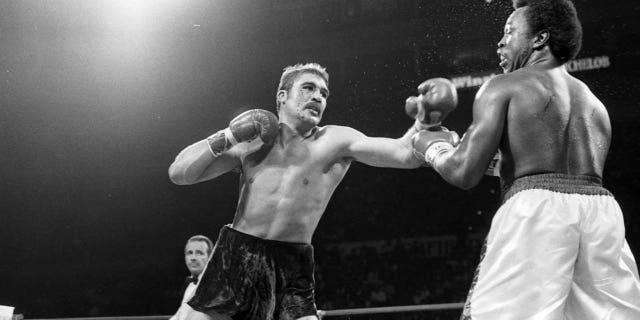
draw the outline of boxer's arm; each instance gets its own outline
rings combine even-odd
[[[261,109],[252,109],[242,113],[231,120],[228,127],[213,134],[205,139],[195,143],[181,151],[169,168],[169,175],[172,182],[181,185],[192,184],[212,179],[235,168],[241,164],[243,156],[257,150],[263,145],[271,145],[274,141],[278,134],[279,126],[277,116],[269,111]]]
[[[509,91],[510,83],[503,77],[495,77],[483,85],[477,93],[473,106],[473,120],[459,145],[455,148],[443,153],[434,160],[433,167],[447,182],[463,189],[468,189],[477,185],[487,170],[498,149],[504,128],[510,97]]]
[[[383,137],[369,137],[354,129],[343,127],[346,132],[346,156],[365,164],[377,167],[404,168],[416,168],[422,165],[422,161],[414,155],[411,141],[411,137],[418,131],[412,126],[408,130],[402,137],[396,139]]]
[[[180,152],[169,168],[169,176],[172,182],[179,185],[188,185],[210,180],[232,170],[241,164],[241,158],[239,152],[234,148],[229,149],[217,157],[212,154],[206,138],[187,147]]]

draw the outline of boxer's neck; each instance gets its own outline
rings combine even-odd
[[[286,142],[290,141],[294,139],[306,139],[314,135],[317,130],[318,126],[304,127],[300,127],[295,128],[285,123],[280,123],[280,133],[282,142]]]

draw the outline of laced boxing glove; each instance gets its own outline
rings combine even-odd
[[[228,127],[215,133],[206,139],[212,154],[216,157],[220,156],[223,152],[240,143],[247,142],[251,142],[258,137],[264,144],[271,145],[274,141],[278,134],[278,120],[275,114],[269,111],[261,109],[254,109],[244,112],[231,120]]]
[[[421,130],[412,137],[412,142],[414,153],[418,157],[424,160],[428,165],[433,166],[433,163],[438,156],[443,153],[454,148],[460,141],[456,131],[450,131],[443,127],[439,127],[439,130]]]
[[[412,96],[407,99],[405,105],[405,111],[410,117],[416,119],[416,129],[421,130],[440,126],[445,117],[456,108],[458,102],[457,91],[454,85],[450,80],[443,78],[434,78],[425,81],[418,86],[419,96]]]

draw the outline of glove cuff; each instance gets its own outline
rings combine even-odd
[[[227,150],[232,146],[237,143],[233,135],[228,127],[225,130],[221,130],[206,138],[206,142],[212,155],[216,158],[220,156],[223,152]]]
[[[224,134],[225,137],[232,147],[238,143],[231,130],[230,127],[228,127],[223,130]]]
[[[454,148],[452,144],[448,142],[444,141],[438,141],[430,145],[425,152],[425,160],[429,165],[433,167],[435,160],[439,156],[443,153],[453,149]]]
[[[414,128],[416,132],[418,132],[422,130],[429,130],[436,127],[441,126],[441,122],[433,123],[435,124],[430,124],[424,123],[416,119],[416,120],[414,123]]]

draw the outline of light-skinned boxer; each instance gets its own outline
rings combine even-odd
[[[241,171],[239,202],[232,223],[221,229],[211,260],[189,305],[195,310],[187,319],[317,319],[317,312],[314,300],[314,293],[312,236],[332,194],[354,160],[375,167],[416,168],[422,164],[413,154],[411,139],[420,124],[413,126],[400,138],[369,137],[350,127],[330,125],[319,125],[326,108],[329,95],[328,75],[324,68],[316,64],[300,64],[285,68],[276,92],[277,116],[265,110],[251,110],[236,117],[227,128],[189,146],[179,153],[169,170],[170,179],[177,184],[186,185],[206,181],[237,168]],[[456,89],[449,83],[447,89],[453,93],[440,99],[441,103],[448,104]]]

